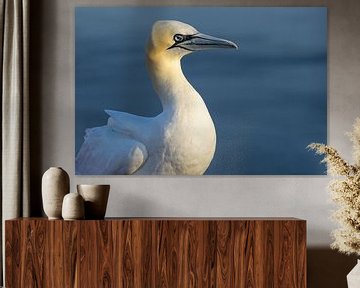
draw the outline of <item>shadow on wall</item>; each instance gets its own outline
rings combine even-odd
[[[107,208],[107,211],[112,211],[105,216],[110,217],[164,217],[162,216],[171,217],[182,217],[183,213],[175,207],[175,205],[169,207],[162,204],[150,198],[139,197],[136,193],[136,191],[121,192],[120,200],[112,201],[112,198],[115,192],[114,193],[110,192],[110,196]],[[117,203],[126,203],[126,205],[120,204],[123,206],[119,207]]]
[[[307,270],[308,278],[308,288],[347,288],[346,276],[352,269],[356,264],[356,256],[349,256],[345,255],[333,250],[325,248],[312,248],[307,250],[307,260],[308,266]]]
[[[43,109],[41,102],[42,92],[42,77],[44,37],[43,29],[44,16],[50,11],[45,11],[44,0],[40,0],[35,3],[35,1],[31,3],[30,7],[31,23],[30,27],[29,60],[29,106],[31,118],[30,119],[30,166],[30,192],[31,190],[30,205],[31,209],[30,214],[32,216],[42,216],[41,183],[42,172],[41,168],[42,156],[42,150],[43,150],[41,138],[43,133],[43,117],[42,113]]]

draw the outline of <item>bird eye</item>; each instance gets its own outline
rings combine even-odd
[[[173,39],[174,39],[175,42],[180,42],[184,40],[184,36],[180,34],[175,34]]]

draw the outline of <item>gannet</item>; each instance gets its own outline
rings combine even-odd
[[[236,44],[230,41],[203,34],[188,24],[172,20],[164,20],[154,22],[146,50],[147,66],[153,86],[160,99],[164,111],[155,117],[144,117],[113,110],[104,110],[109,116],[107,125],[87,129],[85,134],[84,141],[76,157],[76,175],[127,175],[131,174],[160,175],[202,175],[207,169],[213,158],[216,145],[216,133],[213,121],[202,98],[185,77],[181,68],[181,61],[182,57],[195,51],[216,48],[237,48]]]

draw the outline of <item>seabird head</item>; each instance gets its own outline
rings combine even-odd
[[[201,50],[219,48],[238,48],[236,44],[230,41],[203,34],[197,31],[194,27],[182,22],[171,20],[161,20],[163,21],[158,21],[153,24],[152,30],[147,49],[147,52],[149,56],[161,55],[179,59],[183,56],[192,52]]]

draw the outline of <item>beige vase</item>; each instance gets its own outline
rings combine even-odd
[[[358,259],[357,264],[350,272],[347,276],[347,278],[348,288],[359,288],[360,286],[360,259],[359,261]]]
[[[110,185],[99,185],[85,184],[77,185],[77,189],[78,193],[82,196],[85,202],[85,219],[102,219],[105,217],[110,188]]]
[[[43,174],[42,181],[42,192],[43,208],[45,213],[49,219],[61,219],[62,208],[62,204],[64,196],[69,193],[69,176],[66,171],[59,167],[51,167]]]
[[[65,196],[63,200],[62,209],[62,216],[64,220],[77,220],[84,219],[85,214],[84,207],[84,201],[81,195],[80,194],[75,192],[76,193],[70,193],[66,195]]]

